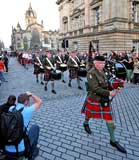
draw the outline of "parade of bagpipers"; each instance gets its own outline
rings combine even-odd
[[[2,23],[0,27],[2,32],[0,34],[0,160],[94,160],[139,160],[139,155],[139,77],[139,0],[41,0],[37,1],[33,0],[20,0],[22,1],[14,0],[10,2],[6,0],[3,1],[0,15]],[[3,14],[3,11],[7,12],[5,18]]]

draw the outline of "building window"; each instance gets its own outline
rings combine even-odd
[[[94,17],[94,9],[91,9],[90,12],[90,24],[91,26],[94,25],[94,20],[95,22]]]
[[[79,20],[79,25],[80,23],[79,27],[80,29],[85,27],[85,16],[84,15],[80,15]]]
[[[78,42],[73,42],[73,44],[74,50],[78,50]]]
[[[54,43],[52,39],[51,42],[51,47],[54,48]]]
[[[48,38],[46,36],[44,39],[44,43],[47,44],[48,44]]]
[[[132,4],[132,21],[137,23],[138,21],[139,23],[139,2],[135,1],[133,1]]]
[[[96,51],[100,50],[99,49],[99,42],[100,41],[97,40],[93,41],[93,49]]]
[[[139,51],[139,40],[137,41],[133,41],[132,50],[134,47],[134,51],[138,53]]]
[[[20,48],[21,46],[21,44],[19,43],[17,43],[17,47]]]
[[[74,8],[77,8],[79,5],[79,0],[74,0]]]
[[[85,3],[84,0],[74,0],[74,9],[79,7],[79,6],[84,4]]]
[[[96,9],[95,7],[96,17],[96,25],[99,25],[100,21],[100,8],[98,6]]]
[[[72,17],[70,21],[71,22],[70,25],[70,31],[74,31],[73,30],[74,21]]]
[[[21,38],[17,37],[17,41],[20,41],[20,39]]]
[[[65,33],[69,32],[68,31],[68,23],[65,23],[63,24],[64,32]]]
[[[83,33],[83,29],[80,29],[79,32],[80,35],[84,34]]]

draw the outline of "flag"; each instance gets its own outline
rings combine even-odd
[[[93,56],[92,55],[92,44],[90,40],[89,46],[88,59],[88,61],[92,60]]]

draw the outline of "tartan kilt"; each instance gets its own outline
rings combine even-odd
[[[49,81],[49,80],[53,81],[51,73],[51,70],[45,70],[44,75],[44,81]]]
[[[36,74],[40,74],[40,67],[39,66],[35,66],[34,69],[34,70],[33,74],[38,75]]]
[[[92,118],[100,119],[109,120],[113,120],[113,117],[112,106],[108,106],[102,107],[98,100],[90,98],[91,97],[87,97],[85,100],[84,104],[82,108],[81,113],[85,114],[87,117]]]
[[[24,58],[22,58],[22,63],[23,65],[28,64],[29,64],[29,63],[28,59]]]
[[[117,79],[109,79],[108,84],[108,86],[109,90],[118,89],[118,87],[121,87],[119,88],[124,87],[124,80],[116,78]]]
[[[43,73],[42,74],[44,73],[44,69],[43,68],[39,68],[39,73]]]
[[[69,78],[72,79],[78,78],[78,69],[76,68],[70,68],[69,71]]]

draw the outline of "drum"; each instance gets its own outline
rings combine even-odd
[[[54,72],[54,69],[51,73],[51,78],[55,80],[60,80],[61,78],[61,71],[55,70]]]
[[[80,68],[86,68],[85,64],[82,64],[81,63]]]
[[[78,65],[74,65],[70,68],[74,68],[77,69],[78,67]]]
[[[46,68],[47,70],[51,70],[51,67],[47,66]]]
[[[61,64],[60,65],[59,70],[64,72],[65,71],[67,70],[67,65],[63,63]]]
[[[86,68],[79,68],[78,72],[78,76],[81,77],[86,77],[87,73]]]
[[[45,72],[43,66],[40,66],[39,71],[40,73],[44,73]]]

